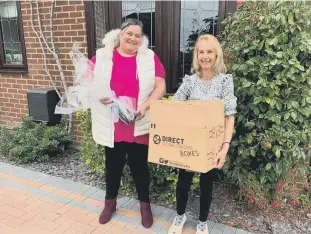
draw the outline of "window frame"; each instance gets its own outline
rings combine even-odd
[[[95,14],[94,13],[94,1],[84,1],[85,13],[86,28],[87,40],[88,58],[91,59],[96,53],[96,31],[94,19]],[[105,31],[109,31],[115,28],[121,27],[120,26],[121,22],[121,18],[122,2],[120,1],[105,1],[104,3],[105,17],[106,17],[105,22],[106,22],[105,27]]]
[[[15,1],[16,5],[17,14],[18,32],[19,36],[22,59],[23,60],[21,65],[15,64],[12,65],[4,63],[5,59],[2,37],[0,35],[0,73],[26,73],[28,72],[28,68],[27,61],[25,43],[24,34],[22,16],[21,8],[21,4],[19,1]]]

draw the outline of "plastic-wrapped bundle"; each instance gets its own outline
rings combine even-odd
[[[113,103],[109,105],[112,109],[113,116],[112,121],[116,123],[119,119],[128,124],[133,123],[138,115],[138,114],[134,107],[135,105],[135,100],[132,98],[124,96],[120,97],[116,97],[114,92],[108,93],[103,93],[101,89],[101,85],[94,78],[94,66],[93,62],[88,59],[79,51],[80,45],[79,43],[74,43],[72,50],[70,52],[70,56],[72,60],[75,70],[75,75],[74,86],[68,87],[68,91],[65,95],[65,99],[60,102],[56,105],[55,112],[57,114],[71,114],[77,111],[89,109],[92,106],[93,102],[99,102],[101,98],[106,97],[110,98]]]
[[[64,95],[63,99],[57,104],[55,109],[55,113],[60,114],[70,114],[77,111],[87,109],[91,107],[92,101],[98,100],[99,96],[98,92],[93,92],[92,96],[90,95],[96,86],[95,82],[93,78],[94,67],[94,63],[85,57],[80,51],[80,47],[81,43],[74,43],[72,48],[69,54],[73,64],[74,68],[74,77],[73,86],[68,87],[67,91]]]
[[[119,120],[118,119],[122,120],[124,123],[129,124],[133,123],[138,115],[138,113],[139,112],[135,111],[134,104],[134,99],[129,97],[123,96],[116,98],[113,92],[113,97],[111,98],[113,109],[113,114],[115,122]]]

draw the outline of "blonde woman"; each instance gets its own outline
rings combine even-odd
[[[236,98],[234,94],[234,86],[231,74],[226,74],[226,67],[223,60],[223,53],[219,42],[214,36],[207,34],[199,37],[196,43],[193,54],[193,75],[184,78],[183,83],[173,97],[173,101],[198,100],[211,100],[220,99],[224,100],[225,132],[222,148],[219,152],[215,161],[216,168],[221,168],[224,164],[226,160],[226,156],[229,149],[234,127],[234,116],[236,113]],[[177,214],[169,230],[169,234],[181,234],[186,218],[185,211],[189,192],[194,174],[194,172],[190,172],[182,169],[179,170],[178,181],[176,191],[177,205]],[[196,234],[208,234],[207,220],[212,199],[213,182],[215,177],[215,169],[208,172],[200,174],[200,211],[199,222],[197,226]]]

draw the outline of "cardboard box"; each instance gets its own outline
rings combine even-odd
[[[222,100],[200,101],[175,102],[171,101],[162,101],[159,100],[151,102],[150,111],[150,125],[149,151],[148,162],[180,168],[203,173],[207,172],[215,167],[214,159],[221,148],[224,138],[224,104]]]

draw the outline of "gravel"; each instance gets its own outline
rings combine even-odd
[[[229,181],[221,180],[216,183],[214,191],[214,197],[211,208],[209,219],[216,222],[247,230],[256,233],[289,234],[311,234],[311,223],[310,210],[304,209],[297,210],[293,209],[273,210],[274,209],[262,210],[256,210],[248,208],[246,204],[235,197],[236,189],[231,185]],[[79,151],[75,150],[70,150],[66,155],[54,158],[50,161],[45,163],[40,163],[36,162],[20,165],[19,166],[33,170],[83,183],[89,185],[100,188],[105,188],[105,179],[103,174],[92,172],[80,159]],[[190,195],[187,208],[189,215],[193,215],[194,217],[198,217],[199,209],[199,196],[195,194]],[[16,165],[18,165],[13,162],[8,161],[5,157],[0,157],[0,161]],[[164,205],[161,201],[154,200],[157,204]],[[174,208],[174,204],[169,207]]]

